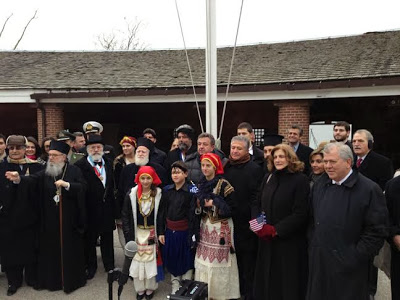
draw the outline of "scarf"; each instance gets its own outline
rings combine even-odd
[[[244,156],[237,160],[233,160],[231,156],[229,156],[229,163],[232,165],[242,164],[246,163],[251,160],[249,159],[251,158],[249,153],[245,154]]]
[[[6,162],[20,165],[23,164],[27,164],[37,162],[26,157],[22,159],[17,160],[13,159],[11,159],[8,155],[7,160],[8,161]]]

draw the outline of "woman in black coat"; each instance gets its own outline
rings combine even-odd
[[[255,275],[254,299],[267,299],[271,300],[278,299],[289,300],[296,299],[304,299],[306,286],[307,272],[307,260],[306,231],[308,211],[309,182],[307,177],[302,173],[304,166],[298,159],[291,147],[282,143],[274,147],[268,161],[269,174],[264,179],[260,191],[260,196],[256,204],[259,212],[264,212],[266,217],[266,224],[259,230],[254,232],[259,236],[259,243]]]

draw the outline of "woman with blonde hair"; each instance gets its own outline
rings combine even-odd
[[[264,178],[260,191],[260,196],[252,212],[263,213],[265,223],[259,228],[251,228],[259,236],[259,244],[255,274],[254,299],[270,299],[291,300],[304,299],[305,295],[307,272],[306,230],[308,213],[308,198],[310,189],[308,178],[302,172],[305,164],[299,160],[291,147],[284,144],[279,144],[274,147],[268,160],[269,175]]]

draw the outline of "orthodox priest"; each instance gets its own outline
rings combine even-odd
[[[84,241],[83,236],[85,224],[85,216],[84,193],[86,184],[79,168],[67,163],[67,155],[70,149],[66,143],[53,140],[50,145],[49,158],[46,169],[36,174],[28,176],[21,176],[16,172],[7,172],[6,177],[11,181],[19,184],[22,189],[34,188],[38,196],[39,220],[38,277],[36,289],[60,290],[69,293],[86,284],[84,252]]]

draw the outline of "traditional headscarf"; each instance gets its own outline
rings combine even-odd
[[[216,171],[215,173],[216,175],[223,174],[224,172],[221,159],[220,158],[217,154],[211,153],[205,153],[207,154],[203,154],[200,159],[202,161],[205,159],[209,161],[212,164]]]
[[[162,183],[156,172],[153,167],[147,166],[142,166],[136,175],[134,183],[135,182],[138,186],[138,199],[140,199],[142,195],[142,186],[139,180],[141,176],[146,175],[150,176],[151,177],[153,181],[152,184],[154,184],[156,186],[160,185]]]
[[[129,136],[124,136],[119,143],[122,147],[123,143],[128,143],[132,145],[133,147],[137,148],[137,143],[136,138]]]

